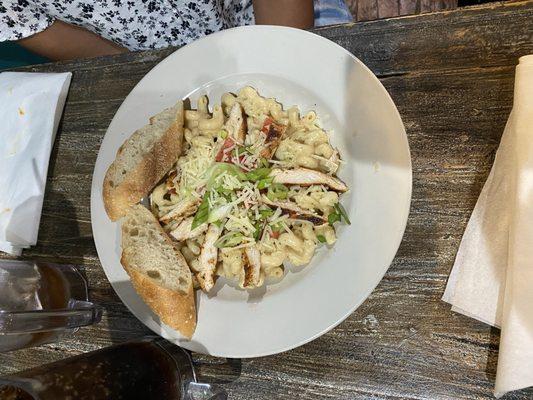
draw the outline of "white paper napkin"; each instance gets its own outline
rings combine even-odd
[[[442,300],[452,304],[452,310],[459,312],[502,329],[495,389],[495,395],[499,397],[509,391],[533,386],[533,55],[521,57],[516,71],[513,109],[508,121],[490,174],[484,186],[466,229]]]
[[[36,244],[50,154],[70,83],[72,73],[30,73],[2,72],[0,78],[0,250],[18,256],[22,249]]]

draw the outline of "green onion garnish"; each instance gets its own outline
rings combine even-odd
[[[257,168],[246,173],[246,179],[253,182],[264,179],[268,178],[271,171],[271,169],[262,167],[263,168]]]
[[[283,231],[284,229],[283,224],[280,222],[273,224],[271,226],[272,231],[277,232]]]
[[[288,194],[288,188],[282,184],[273,184],[269,186],[267,194],[268,199],[272,201],[286,199]]]
[[[241,149],[244,155],[245,152],[246,153],[252,155],[253,153],[251,149],[251,146],[245,146],[241,147]]]
[[[209,209],[208,194],[210,192],[206,192],[203,197],[202,201],[195,215],[194,216],[191,228],[191,230],[197,229],[196,228],[207,221],[209,213]]]
[[[274,211],[268,208],[267,209],[263,209],[259,210],[259,212],[261,219],[266,219],[275,213],[274,212]]]
[[[335,208],[338,214],[345,220],[343,221],[349,225],[351,225],[349,218],[345,209],[340,203],[335,204]]]
[[[339,213],[335,212],[333,212],[328,215],[328,222],[331,226],[332,225],[336,222],[341,221],[341,217]]]
[[[243,237],[244,237],[242,233],[233,231],[226,234],[219,238],[214,244],[215,247],[220,248],[233,247],[240,244],[242,241]]]
[[[216,178],[223,173],[227,173],[234,176],[241,181],[246,180],[246,175],[240,168],[233,164],[229,163],[219,162],[215,162],[206,173],[208,178],[207,187],[209,190],[213,188]]]
[[[255,229],[253,237],[257,242],[260,238],[262,230],[262,226],[260,221],[259,221],[255,224],[254,225]]]
[[[272,176],[267,178],[263,179],[257,181],[257,186],[259,190],[265,189],[265,188],[269,187],[273,180]]]

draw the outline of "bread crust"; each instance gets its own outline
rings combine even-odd
[[[197,320],[195,302],[195,296],[190,269],[184,257],[161,227],[159,223],[152,213],[142,205],[133,205],[129,211],[133,217],[135,213],[140,213],[149,220],[141,218],[134,224],[128,224],[128,215],[122,222],[122,253],[120,262],[130,277],[135,290],[145,302],[166,325],[178,331],[184,336],[190,339],[195,331]],[[140,223],[144,227],[151,225],[161,233],[164,241],[161,245],[170,248],[175,256],[175,260],[168,260],[169,264],[174,262],[187,272],[188,276],[180,275],[179,279],[185,279],[186,289],[169,289],[143,271],[147,267],[152,267],[145,262],[139,266],[138,252],[144,251],[143,247],[127,240],[131,238],[130,234],[132,230],[140,230]]]
[[[110,219],[115,221],[124,216],[131,205],[138,203],[164,176],[181,155],[183,142],[183,107],[178,107],[175,120],[160,139],[153,144],[151,151],[145,154],[140,163],[132,170],[127,172],[125,179],[117,186],[113,185],[112,179],[118,166],[115,160],[108,169],[105,176],[103,186],[103,196],[105,209]],[[130,138],[122,144],[117,153],[117,157],[128,146]]]
[[[122,265],[130,277],[134,288],[147,304],[159,317],[168,326],[178,331],[184,336],[190,339],[195,331],[196,325],[196,314],[192,281],[187,293],[182,293],[162,287],[154,280],[147,275],[134,269],[129,262],[127,252],[124,250],[121,260]]]

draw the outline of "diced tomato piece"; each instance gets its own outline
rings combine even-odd
[[[229,138],[226,138],[221,148],[217,154],[215,158],[215,161],[220,162],[224,160],[228,154],[227,154],[223,151],[225,150],[232,147],[235,143],[235,142],[231,137],[227,137]]]
[[[278,239],[280,235],[280,232],[278,231],[272,231],[270,235],[272,237],[270,238]]]
[[[263,133],[267,134],[269,130],[270,125],[274,122],[272,118],[268,117],[266,117],[261,130]]]

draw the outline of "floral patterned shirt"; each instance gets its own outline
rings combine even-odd
[[[150,49],[184,45],[194,40],[219,30],[254,23],[252,0],[80,0],[0,0],[0,41],[21,39],[43,31],[57,19],[65,22],[83,27],[131,50]]]

